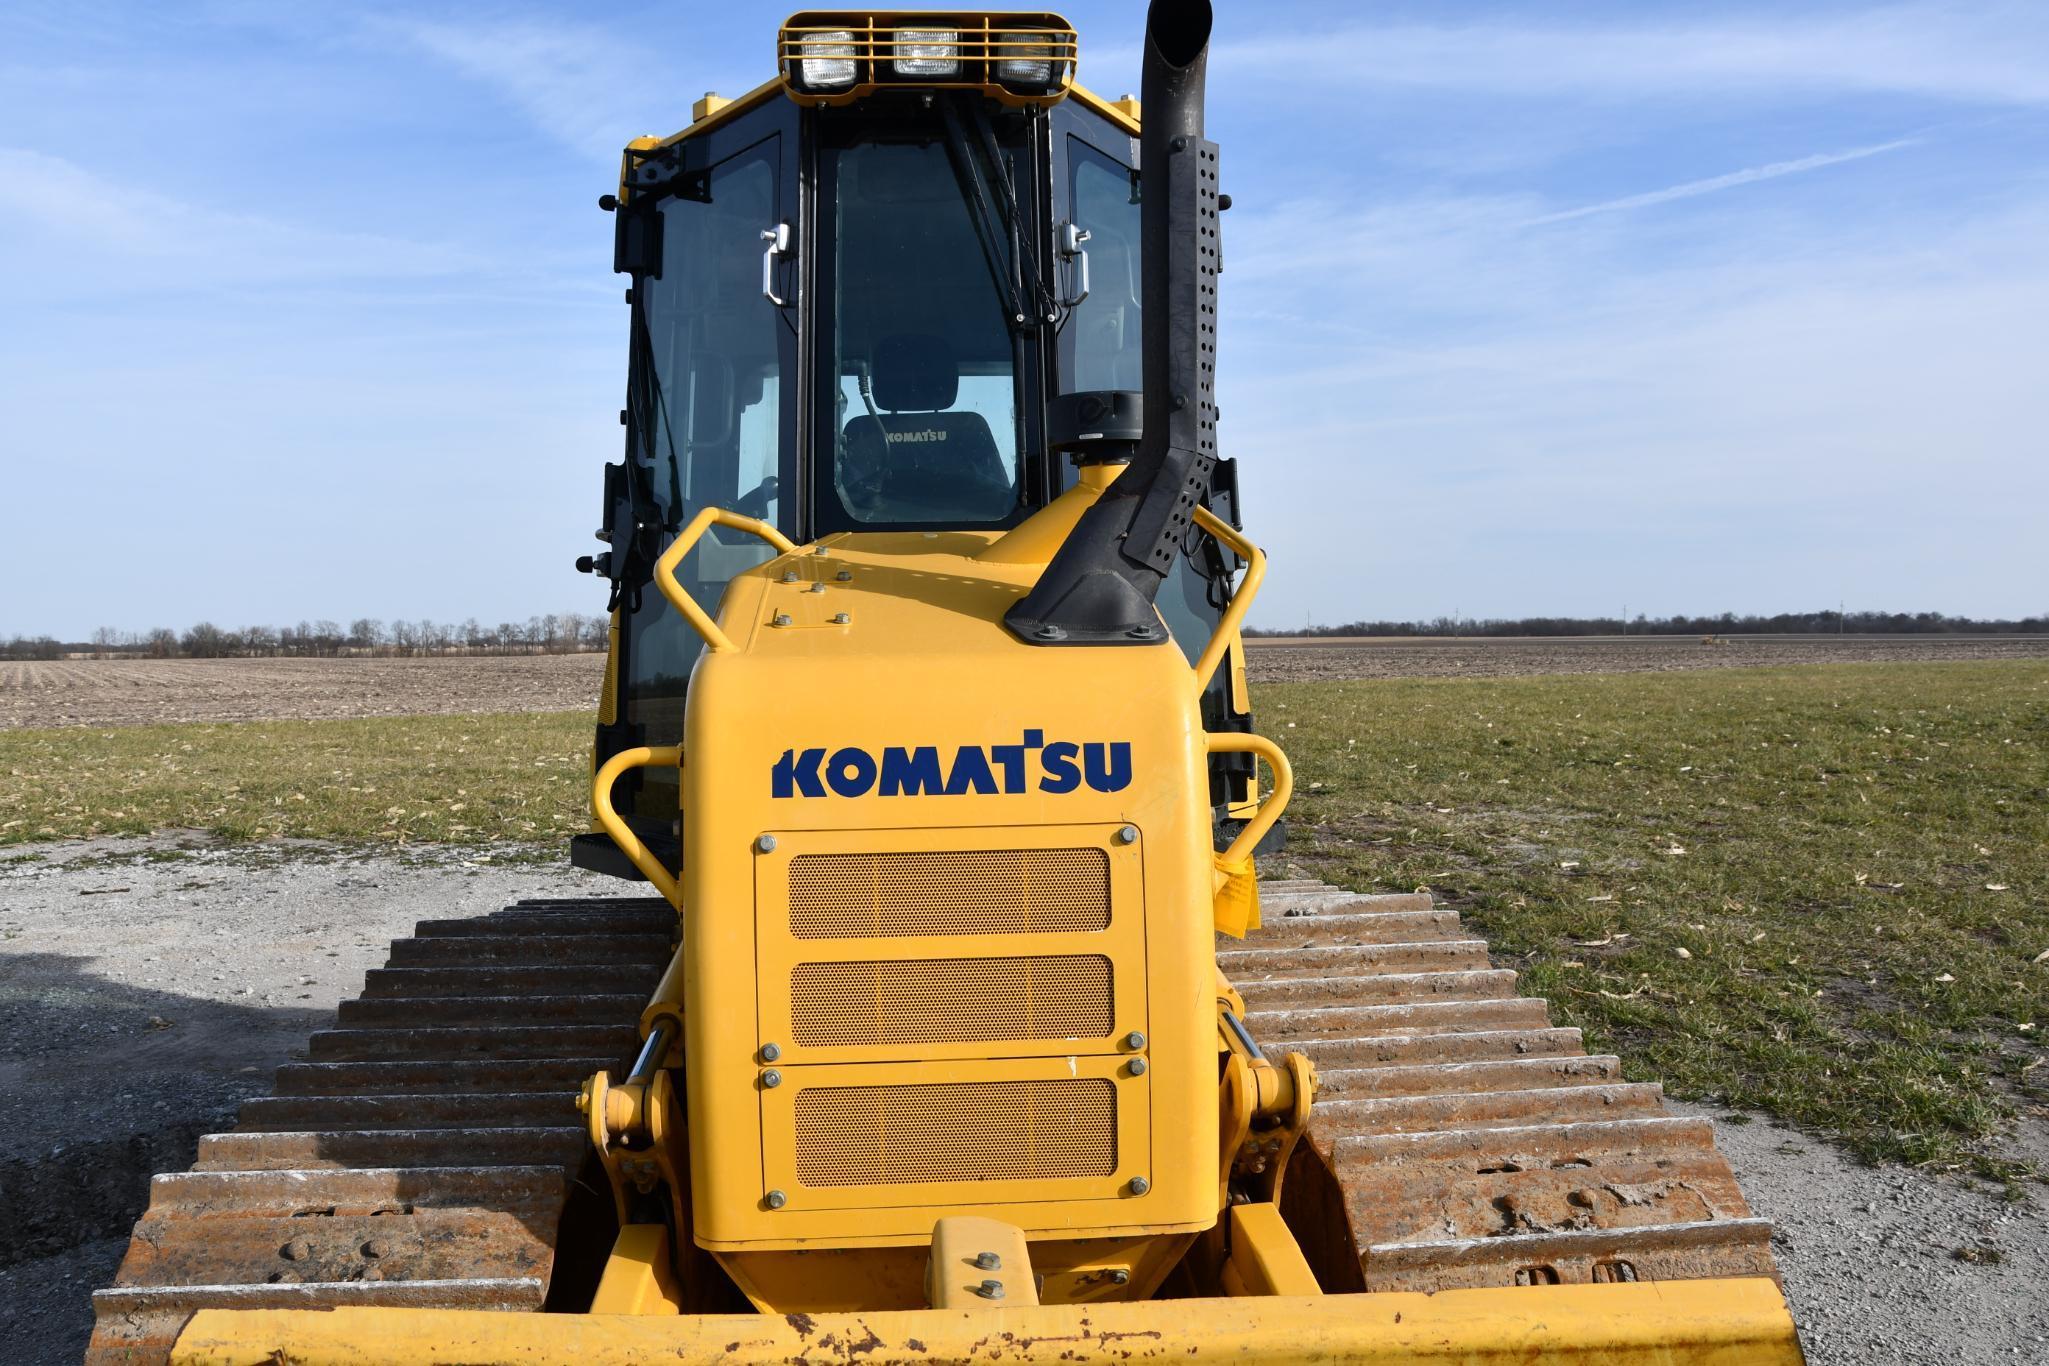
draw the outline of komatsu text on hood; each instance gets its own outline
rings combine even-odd
[[[859,747],[787,749],[771,768],[773,798],[815,797],[1009,795],[1036,791],[1055,795],[1076,792],[1084,785],[1100,794],[1121,791],[1132,782],[1130,742],[1045,741],[1043,729],[1026,729],[1018,743],[985,746],[962,745],[943,758],[939,746],[886,746],[878,755]]]

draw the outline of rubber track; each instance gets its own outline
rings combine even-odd
[[[190,1315],[203,1308],[387,1306],[536,1310],[546,1301],[559,1224],[588,1145],[574,1099],[585,1077],[631,1062],[639,1013],[672,954],[675,912],[660,899],[527,901],[475,920],[423,920],[412,937],[395,941],[386,967],[368,973],[364,995],[341,1004],[335,1028],[312,1036],[306,1061],[280,1067],[271,1096],[244,1103],[235,1132],[206,1136],[191,1171],[158,1176],[113,1284],[95,1294],[96,1325],[86,1363],[161,1363]]]
[[[1552,1027],[1545,1001],[1515,995],[1514,973],[1491,968],[1484,943],[1465,935],[1456,916],[1423,894],[1358,896],[1310,880],[1261,884],[1263,926],[1242,941],[1218,937],[1218,962],[1245,1000],[1247,1028],[1270,1055],[1299,1050],[1316,1065],[1321,1080],[1308,1137],[1336,1178],[1367,1291],[1775,1275],[1768,1222],[1752,1217],[1706,1121],[1668,1114],[1658,1085],[1624,1082],[1616,1057],[1585,1055],[1578,1030]]]

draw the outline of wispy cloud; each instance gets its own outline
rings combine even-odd
[[[1821,154],[1763,165],[1717,176],[1690,181],[1649,192],[1622,197],[1544,215],[1528,220],[1523,226],[1536,226],[1567,221],[1600,214],[1627,211],[1705,195],[1728,189],[1851,162],[1922,144],[1923,138],[1907,138],[1836,153]]]
[[[622,33],[579,19],[531,17],[498,21],[443,22],[406,16],[365,16],[361,29],[371,40],[423,54],[499,94],[551,141],[572,153],[615,164],[621,148],[634,136],[669,133],[688,112],[689,100],[665,75],[666,67],[637,58],[635,53],[686,51],[690,18],[662,20],[662,47],[647,49],[647,33]],[[692,91],[722,86],[729,94],[752,86],[760,79],[757,67],[746,72],[697,60],[693,53]]]
[[[337,230],[203,205],[99,175],[64,158],[29,149],[0,147],[0,247],[14,288],[50,287],[70,294],[83,284],[147,291],[258,284],[287,279],[300,283],[340,279],[411,279],[477,270],[482,262],[458,248],[356,231]],[[96,269],[82,277],[73,269],[81,246],[91,245]]]
[[[1504,615],[1603,604],[1626,583],[1631,601],[1765,607],[1804,592],[2037,612],[2049,563],[2026,522],[2049,493],[2049,396],[2041,388],[2040,312],[2049,308],[2049,196],[2017,187],[1998,208],[1898,215],[1853,235],[1802,217],[1762,222],[1641,256],[1599,231],[1520,232],[1517,199],[1429,199],[1383,204],[1303,254],[1300,224],[1346,222],[1337,203],[1278,205],[1231,226],[1220,367],[1226,440],[1241,461],[1248,503],[1285,524],[1288,566],[1261,607],[1267,622],[1356,614],[1427,615],[1482,598]],[[1322,583],[1347,576],[1376,585],[1357,607],[1337,603]],[[1388,532],[1361,543],[1354,520],[1366,505]],[[1887,528],[1914,527],[1913,549],[1902,556]]]
[[[567,149],[582,154],[616,153],[626,140],[644,130],[631,126],[630,63],[622,64],[622,46],[590,25],[538,19],[501,22],[444,22],[408,17],[376,17],[363,21],[370,32],[426,54],[495,89],[515,104],[540,131]]]
[[[1219,70],[1280,75],[1349,99],[1362,91],[1432,88],[1497,95],[1664,99],[1733,91],[1755,95],[1844,92],[1907,94],[1977,104],[2038,105],[2049,103],[2049,11],[2038,5],[1921,5],[1886,7],[1819,17],[1777,15],[1713,20],[1648,20],[1619,24],[1352,24],[1280,36],[1235,38],[1225,25],[1212,59]],[[1095,53],[1100,66],[1136,66],[1136,52]]]

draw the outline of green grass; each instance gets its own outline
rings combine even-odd
[[[0,732],[0,844],[190,829],[234,841],[286,838],[375,843],[555,841],[588,827],[589,713],[565,713],[174,725]]]
[[[1664,1080],[1673,1092],[1762,1110],[1843,1139],[1861,1155],[2014,1178],[2030,1171],[1997,1140],[2016,1109],[2049,1101],[2038,1022],[2049,1016],[2049,945],[2049,667],[2034,663],[1964,663],[1507,679],[1303,684],[1260,689],[1263,727],[1289,747],[1299,779],[1288,858],[1319,875],[1359,889],[1428,888],[1450,903],[1594,1049],[1618,1051],[1631,1078]]]
[[[1836,1134],[1866,1157],[2025,1176],[1999,1137],[2015,1111],[2049,1102],[2041,1033],[2048,1028],[2049,874],[2049,665],[1965,663],[1535,678],[1273,685],[1258,690],[1262,727],[1290,748],[1300,781],[1287,861],[1357,889],[1428,888],[1455,907],[1594,1050],[1621,1053],[1629,1075]],[[553,857],[566,835],[587,828],[588,714],[571,713],[0,732],[0,844],[193,828],[233,841],[301,838],[364,845],[525,843]]]

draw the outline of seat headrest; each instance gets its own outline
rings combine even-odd
[[[951,407],[957,397],[959,372],[949,345],[941,337],[918,334],[901,334],[879,340],[873,359],[873,390],[878,405],[890,411],[937,411]]]

